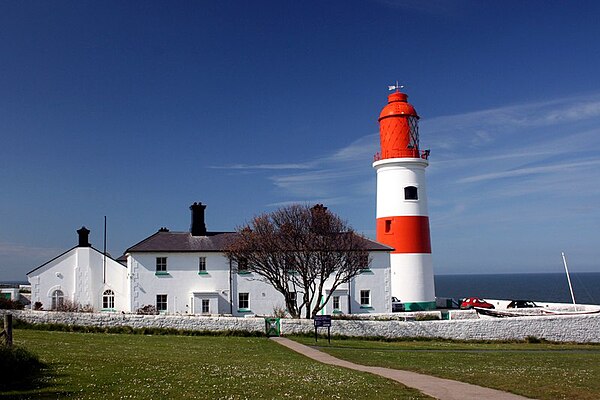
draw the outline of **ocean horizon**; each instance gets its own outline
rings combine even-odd
[[[565,273],[507,273],[503,274],[468,274],[434,275],[436,297],[447,297],[458,299],[465,297],[477,297],[495,299],[519,299],[548,302],[572,303],[567,277]],[[580,304],[600,304],[600,273],[592,272],[580,272],[576,273],[570,273],[571,281],[576,302]]]

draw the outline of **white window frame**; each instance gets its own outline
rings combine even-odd
[[[156,261],[155,268],[156,266],[155,272],[160,273],[166,273],[167,271],[168,264],[167,257],[156,257]]]
[[[64,293],[61,289],[57,289],[52,292],[51,301],[51,308],[52,310],[56,310],[60,308],[64,303]]]
[[[238,293],[238,309],[241,310],[249,310],[250,308],[250,297],[248,292],[242,292]]]
[[[361,290],[360,293],[360,303],[361,307],[371,307],[371,291],[369,290]]]
[[[334,311],[336,310],[340,310],[340,297],[339,295],[336,295],[332,296],[332,306]]]
[[[102,298],[102,309],[114,309],[115,307],[115,295],[114,291],[110,289],[106,289],[103,293]]]
[[[199,257],[198,268],[198,272],[201,273],[206,273],[207,271],[206,264],[206,258],[205,256],[201,256]]]
[[[203,299],[205,298],[201,299],[201,313],[204,314],[210,314],[210,299]]]
[[[156,307],[157,311],[162,312],[167,312],[168,308],[168,295],[166,294],[157,294],[156,297]],[[160,305],[164,304],[164,308],[158,306]],[[161,296],[161,298],[159,301],[159,296]],[[164,296],[164,300],[163,301],[162,296]]]

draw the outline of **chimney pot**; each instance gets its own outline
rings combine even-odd
[[[190,206],[191,214],[191,224],[190,231],[193,236],[206,236],[207,231],[205,223],[205,219],[204,210],[207,207],[200,202],[197,203],[195,202]]]
[[[90,247],[91,245],[89,242],[89,236],[90,230],[89,230],[83,226],[77,231],[79,238],[79,242],[78,247]]]

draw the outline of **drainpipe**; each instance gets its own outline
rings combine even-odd
[[[232,262],[230,258],[229,261],[229,296],[230,310],[230,314],[233,315],[233,281],[232,266]]]

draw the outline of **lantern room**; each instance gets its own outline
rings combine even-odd
[[[375,155],[375,161],[382,159],[397,158],[428,158],[426,153],[421,154],[419,147],[419,138],[418,123],[419,117],[414,108],[407,100],[408,96],[404,93],[397,91],[388,96],[388,104],[384,107],[379,116],[381,152]]]

